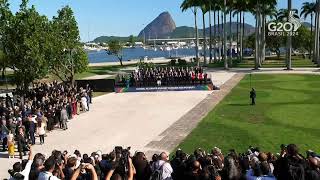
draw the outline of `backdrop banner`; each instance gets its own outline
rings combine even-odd
[[[219,88],[210,84],[208,85],[199,85],[183,86],[179,86],[161,87],[115,87],[115,91],[116,93],[135,92],[149,92],[168,91],[207,91],[218,90]]]
[[[76,80],[76,83],[78,87],[86,87],[87,83],[93,90],[93,91],[98,92],[113,92],[115,89],[115,80],[113,79],[95,79],[93,80]]]

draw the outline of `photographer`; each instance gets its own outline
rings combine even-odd
[[[56,169],[56,165],[57,166],[59,173],[63,175],[63,170],[62,172],[63,166],[63,164],[57,165],[56,158],[53,156],[51,156],[45,161],[44,166],[44,171],[39,174],[38,180],[60,180],[57,176],[53,175],[53,173]],[[64,177],[61,178],[64,179]]]
[[[320,178],[320,162],[317,158],[310,156],[308,159],[308,163],[309,167],[306,172],[306,179],[312,179],[319,180]]]
[[[31,166],[33,162],[33,155],[31,146],[28,148],[30,149],[28,159],[28,161],[24,168],[23,167],[22,163],[18,162],[13,165],[13,169],[8,171],[11,177],[10,180],[19,180],[21,179],[28,180],[29,175],[31,168]]]
[[[94,166],[88,163],[82,163],[74,172],[72,176],[71,180],[75,180],[80,177],[84,177],[83,179],[89,179],[85,177],[91,177],[90,179],[93,180],[98,180],[98,177],[96,172]]]
[[[133,177],[135,173],[135,169],[133,165],[132,160],[129,156],[128,159],[128,167],[129,165],[128,171],[127,178],[124,178],[128,180],[133,180]],[[104,179],[106,180],[110,180],[113,176],[113,178],[116,177],[120,178],[122,176],[119,174],[114,174],[115,170],[114,166],[107,174],[106,178]]]
[[[164,152],[162,152],[159,157],[160,159],[156,162],[155,167],[156,168],[151,170],[153,170],[153,174],[152,176],[154,177],[156,172],[160,172],[161,174],[161,179],[164,180],[171,180],[172,178],[171,174],[173,173],[173,170],[170,164],[169,160],[169,156]]]

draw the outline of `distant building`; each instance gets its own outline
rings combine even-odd
[[[134,45],[136,47],[142,47],[144,45],[143,42],[135,42]]]

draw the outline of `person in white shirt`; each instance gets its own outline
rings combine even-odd
[[[38,180],[60,180],[60,179],[52,174],[53,170],[54,171],[56,167],[56,161],[54,157],[52,156],[50,157],[45,161],[44,166],[45,171],[41,172],[39,175]],[[62,165],[58,166],[58,168],[60,172],[61,175],[64,176],[62,168]]]
[[[152,171],[159,170],[163,171],[162,172],[162,180],[172,180],[172,176],[171,175],[173,172],[173,170],[169,162],[169,155],[168,157],[167,153],[163,152],[160,155],[160,160],[157,161],[155,167],[156,168]]]
[[[21,176],[25,177],[22,179],[27,180],[29,180],[29,175],[33,161],[33,157],[32,148],[33,147],[29,146],[30,150],[29,152],[28,161],[23,171],[22,168],[22,164],[19,162],[15,163],[13,166],[13,172],[14,170],[13,174],[11,174],[12,177],[8,180],[13,180],[18,179],[14,177],[18,176],[21,177]]]
[[[81,99],[82,106],[84,111],[88,111],[87,100],[87,98],[83,95]]]
[[[38,134],[40,138],[40,143],[41,145],[44,144],[44,137],[46,132],[45,131],[45,122],[44,122],[40,120],[40,121],[37,122],[37,127],[38,125],[37,130]]]

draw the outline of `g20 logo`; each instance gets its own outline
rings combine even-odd
[[[297,29],[298,30],[301,26],[300,19],[295,17],[294,16],[294,11],[290,11],[287,22],[272,22],[268,23],[268,31],[269,29],[268,35],[271,36],[280,36],[278,35],[293,36],[298,35]]]
[[[289,32],[295,31],[299,28],[294,27],[296,26],[290,22],[280,23],[282,22],[275,23],[277,22],[271,22],[268,24],[268,28],[269,32],[284,32],[282,31]]]

